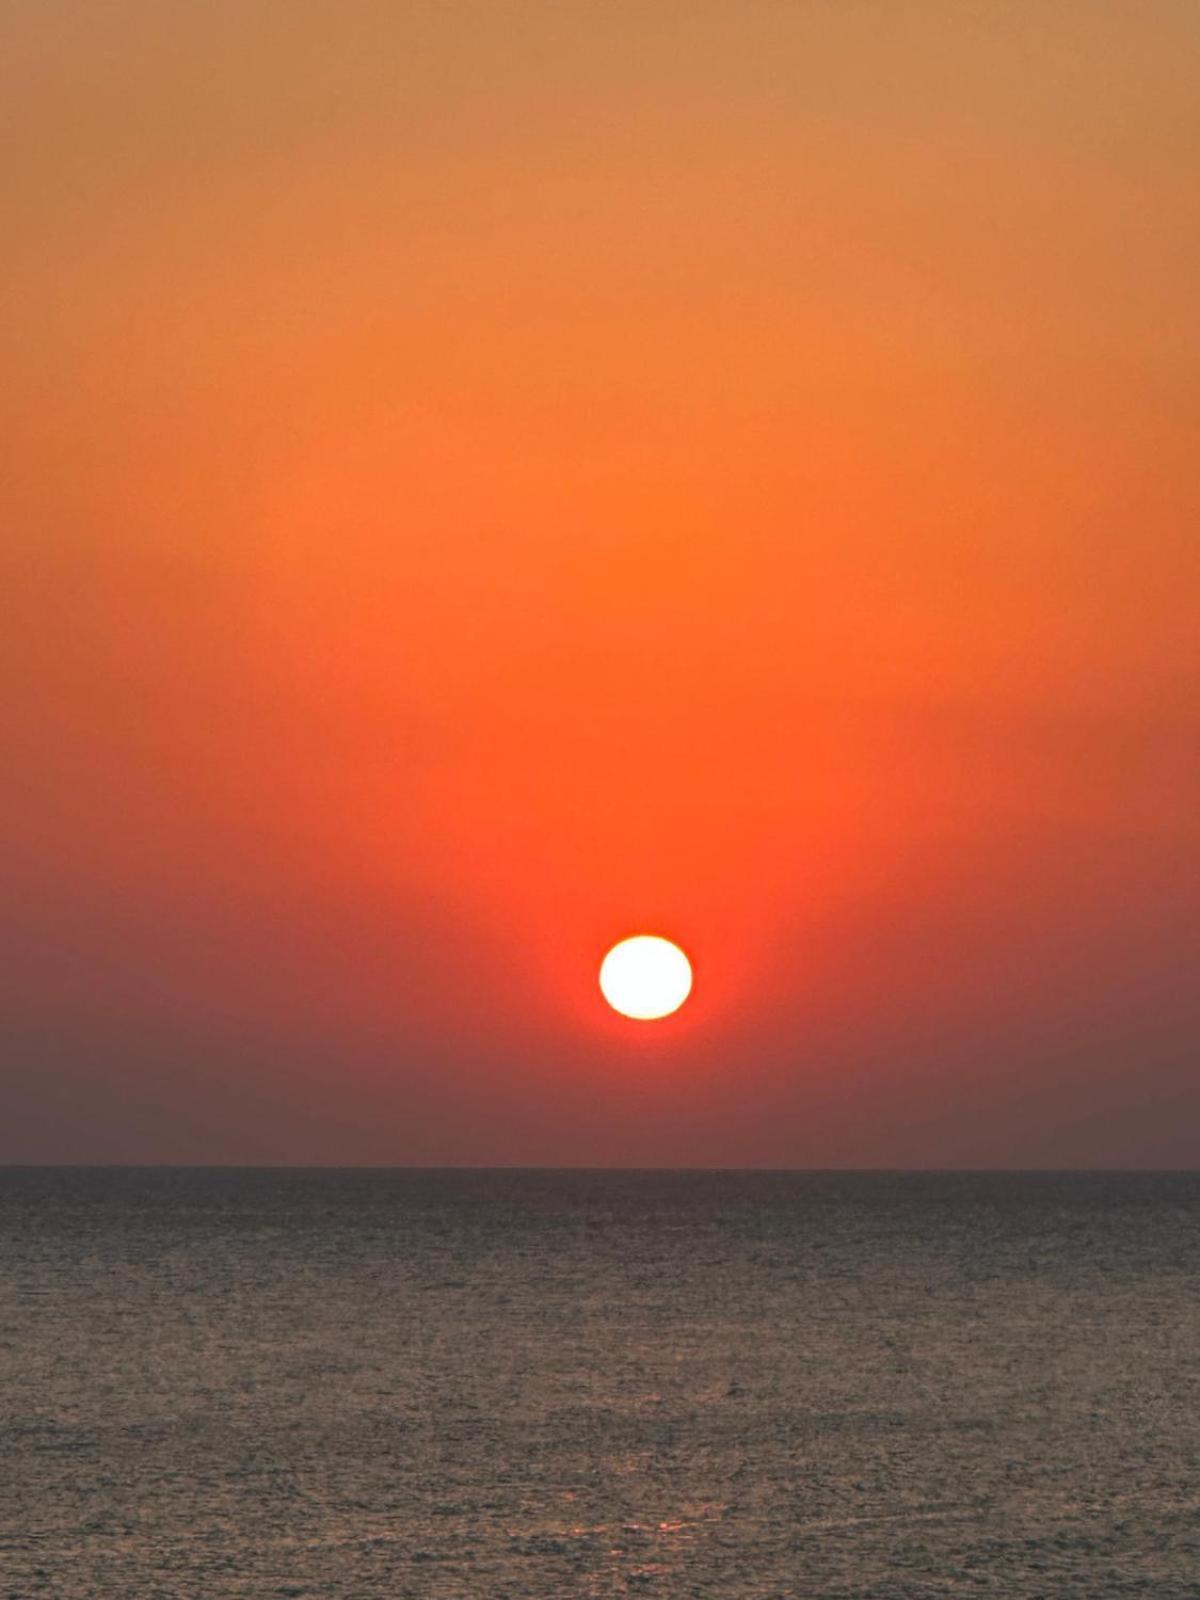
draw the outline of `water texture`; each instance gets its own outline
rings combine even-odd
[[[387,1597],[391,1600],[579,1596],[766,1597],[1200,1597],[1200,1176],[0,1170],[0,1598]]]

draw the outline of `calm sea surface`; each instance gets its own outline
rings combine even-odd
[[[1200,1176],[805,1175],[0,1169],[0,1596],[83,1597],[476,1597],[661,1596],[665,1597],[1200,1596]]]

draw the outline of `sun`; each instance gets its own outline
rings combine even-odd
[[[693,981],[692,967],[686,954],[670,940],[654,935],[639,935],[622,940],[610,949],[600,965],[599,982],[604,998],[613,1009],[626,1017],[637,1020],[657,1020],[676,1012],[690,995]]]

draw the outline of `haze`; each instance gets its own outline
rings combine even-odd
[[[3,724],[0,1160],[847,1166],[1193,1166],[1200,1155],[1198,501],[1200,11],[1180,3],[643,4],[123,3],[16,0],[3,20],[5,271],[0,362]],[[678,1019],[649,1035],[606,1013],[595,986],[603,950],[643,927],[675,937],[695,960],[697,989]]]

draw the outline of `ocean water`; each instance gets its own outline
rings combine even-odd
[[[454,1597],[885,1597],[1200,1596],[1200,1175],[962,1175],[0,1169],[0,1597],[316,1597],[450,1600]]]

